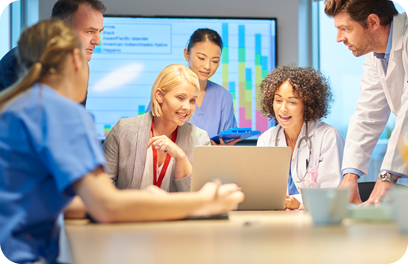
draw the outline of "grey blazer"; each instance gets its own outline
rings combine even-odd
[[[151,111],[147,113],[131,118],[123,118],[114,126],[106,138],[103,146],[106,157],[108,173],[118,189],[140,189],[140,187],[145,167],[147,151],[146,147],[149,139],[151,129],[152,117]],[[178,128],[176,144],[183,150],[192,164],[193,152],[194,147],[198,145],[210,145],[210,140],[207,132],[187,122],[184,125]],[[175,179],[175,163],[173,163],[170,185],[170,192],[190,192],[191,174],[181,179]]]

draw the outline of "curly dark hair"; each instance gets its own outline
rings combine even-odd
[[[273,107],[275,92],[281,85],[287,81],[292,85],[294,91],[298,93],[304,104],[304,120],[307,121],[318,120],[329,115],[330,103],[333,99],[328,80],[323,76],[321,72],[310,67],[305,67],[305,68],[289,65],[278,67],[270,73],[267,76],[260,84],[261,100],[262,114],[271,118],[275,118],[275,113]]]

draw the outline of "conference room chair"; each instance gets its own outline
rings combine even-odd
[[[360,194],[360,198],[362,201],[363,202],[367,201],[374,187],[376,182],[361,182],[363,183],[358,183],[359,192]],[[397,184],[398,186],[402,186],[408,188],[408,186],[401,184]]]

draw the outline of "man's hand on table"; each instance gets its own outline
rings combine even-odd
[[[350,173],[348,173],[343,176],[343,179],[339,187],[340,188],[349,188],[350,190],[349,204],[350,203],[354,204],[358,203],[362,203],[360,197],[357,183],[358,177],[356,174]]]
[[[365,205],[377,205],[381,203],[381,200],[385,194],[389,191],[389,189],[396,185],[394,184],[396,183],[385,181],[381,181],[381,179],[377,179],[377,181],[371,194],[368,200],[361,205],[367,206]],[[397,178],[401,178],[399,176],[392,174],[391,175]]]

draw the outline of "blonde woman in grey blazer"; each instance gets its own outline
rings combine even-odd
[[[152,112],[131,118],[122,118],[112,129],[105,140],[104,147],[107,163],[107,170],[109,175],[119,189],[140,189],[144,177],[151,176],[146,174],[147,159],[152,159],[148,153],[148,148],[155,148],[157,152],[157,163],[158,167],[163,163],[168,153],[174,160],[168,168],[171,172],[168,186],[161,187],[171,192],[185,192],[190,190],[193,150],[196,145],[211,145],[207,132],[187,122],[194,113],[196,100],[200,88],[197,76],[188,68],[179,64],[175,64],[166,67],[158,76],[152,88],[151,101]],[[177,132],[177,138],[174,144],[170,139],[173,135]],[[154,133],[152,137],[152,128]]]

